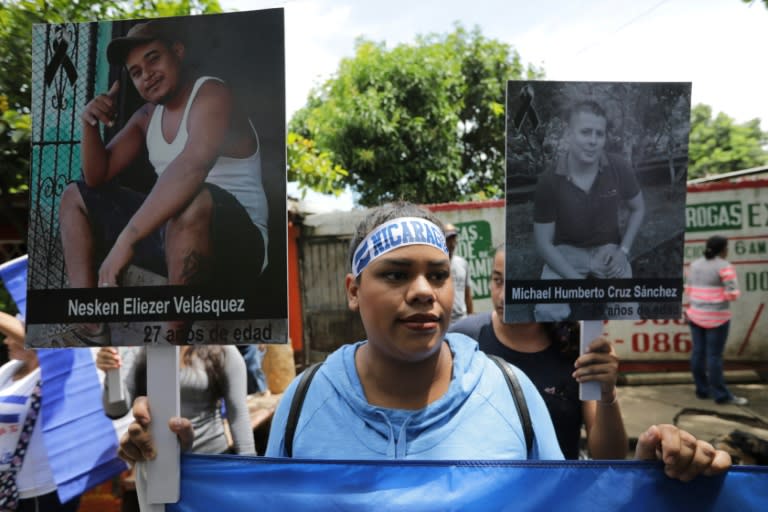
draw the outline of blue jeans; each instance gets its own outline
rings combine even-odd
[[[262,364],[265,353],[264,347],[257,345],[242,345],[237,347],[242,354],[246,364],[247,376],[247,390],[248,394],[267,391],[268,387],[265,374],[262,367]]]
[[[729,400],[732,396],[725,383],[723,372],[723,362],[722,357],[728,334],[730,321],[714,328],[704,328],[689,321],[692,336],[693,346],[691,356],[691,368],[696,388],[696,394],[701,398],[713,398],[717,403]]]

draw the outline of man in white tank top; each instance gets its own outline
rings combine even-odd
[[[229,88],[218,78],[191,76],[185,64],[185,48],[170,21],[151,21],[133,26],[125,37],[113,39],[106,51],[111,64],[124,65],[136,90],[147,103],[138,109],[107,145],[101,137],[100,124],[111,126],[117,117],[119,82],[115,82],[108,92],[92,99],[81,114],[82,134],[81,153],[83,180],[66,186],[60,207],[61,239],[71,288],[84,288],[118,286],[121,272],[131,263],[168,276],[168,285],[245,283],[258,276],[266,264],[267,232],[267,203],[261,179],[259,139],[243,108],[238,108]],[[115,179],[146,150],[158,178],[147,196],[118,186]],[[72,330],[70,344],[110,344],[105,324],[85,324]],[[173,322],[168,328],[186,330],[188,322]]]

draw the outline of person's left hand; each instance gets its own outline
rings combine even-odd
[[[669,424],[653,425],[639,436],[634,458],[640,460],[661,460],[664,464],[664,472],[668,477],[687,482],[700,475],[711,476],[726,472],[733,465],[730,455],[722,450],[717,450],[709,443],[698,439],[688,432]]]
[[[619,245],[613,244],[608,244],[601,247],[595,255],[596,262],[594,265],[594,273],[598,278],[609,279],[628,275],[630,263],[626,254],[621,249]]]
[[[607,339],[600,337],[591,342],[586,353],[582,354],[575,362],[576,370],[571,374],[579,383],[597,381],[601,383],[601,400],[605,402],[612,402],[615,398],[615,389],[618,373],[619,361],[613,346]]]
[[[129,264],[132,259],[134,254],[134,250],[132,246],[118,238],[118,239],[102,263],[98,275],[98,287],[117,286],[118,277],[125,267]]]

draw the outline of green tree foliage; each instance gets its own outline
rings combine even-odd
[[[710,105],[698,104],[693,108],[689,146],[689,160],[688,177],[691,179],[745,169],[768,164],[768,152],[765,147],[768,142],[768,133],[762,131],[759,118],[739,124],[732,118],[722,112],[714,116]]]
[[[334,163],[329,152],[318,150],[314,142],[295,132],[289,132],[287,136],[287,147],[288,181],[297,181],[303,193],[310,189],[320,193],[340,195],[343,189],[343,180],[349,174],[342,167]]]
[[[325,152],[349,174],[335,177],[335,183],[348,185],[358,193],[361,205],[373,205],[385,200],[402,199],[426,203],[501,196],[504,171],[504,106],[505,86],[508,79],[541,77],[543,73],[530,66],[524,67],[517,53],[509,45],[484,38],[477,27],[470,32],[459,26],[448,35],[431,35],[417,38],[415,44],[401,44],[389,50],[384,44],[362,39],[358,40],[354,57],[342,60],[334,77],[312,93],[307,104],[291,121],[292,130],[303,137],[314,141],[319,150]]]

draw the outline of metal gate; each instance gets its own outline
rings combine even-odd
[[[30,223],[28,235],[29,264],[28,277],[31,289],[64,288],[64,263],[59,234],[58,210],[61,194],[69,182],[80,177],[80,150],[81,130],[79,110],[93,94],[98,23],[38,25],[33,28],[32,118],[30,196]]]

